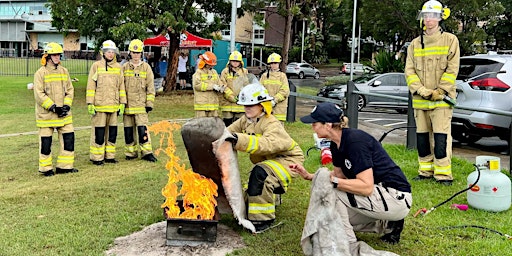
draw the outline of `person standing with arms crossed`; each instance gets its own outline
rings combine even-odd
[[[39,172],[44,176],[52,176],[56,173],[58,174],[79,172],[74,167],[74,149],[75,139],[71,108],[74,96],[74,88],[70,79],[68,70],[60,65],[61,54],[63,54],[63,48],[55,42],[51,42],[46,45],[44,49],[44,54],[41,60],[42,65],[34,75],[34,95],[36,103],[35,111],[36,113],[36,124],[39,129]],[[53,170],[53,164],[51,152],[52,136],[55,130],[57,130],[60,144],[60,150],[57,160],[55,173]]]
[[[95,165],[102,165],[105,163],[115,163],[119,162],[115,159],[116,147],[115,147],[117,136],[117,115],[123,115],[127,101],[123,75],[121,65],[114,59],[118,50],[114,42],[110,40],[107,40],[102,43],[101,53],[102,51],[102,59],[95,62],[91,67],[87,83],[86,98],[86,102],[88,106],[88,112],[92,117],[92,126],[90,146],[90,161]]]
[[[247,78],[244,81],[247,80],[248,70],[243,67],[244,64],[242,58],[242,54],[237,51],[233,51],[229,57],[229,61],[227,67],[223,69],[221,73],[220,80],[221,84],[225,86],[226,88],[224,93],[224,97],[220,99],[220,108],[222,113],[222,117],[226,127],[228,126],[239,118],[244,115],[244,107],[236,103],[238,99],[238,95],[242,86],[238,85],[234,86],[234,82],[239,83],[243,82],[239,79]]]
[[[149,64],[142,61],[142,55],[144,46],[142,41],[138,39],[134,39],[130,43],[128,48],[130,56],[130,61],[126,63],[122,68],[124,76],[124,83],[126,90],[127,102],[123,117],[125,141],[125,158],[128,160],[136,159],[138,156],[138,150],[135,138],[138,138],[138,144],[141,154],[141,159],[151,162],[156,162],[157,160],[153,153],[151,141],[147,126],[149,122],[148,117],[148,113],[153,110],[155,96],[154,75]]]
[[[272,53],[268,58],[267,62],[270,66],[267,71],[261,75],[260,82],[268,91],[271,97],[273,97],[272,103],[273,109],[272,113],[276,118],[282,122],[286,121],[287,109],[288,104],[287,100],[290,92],[288,81],[286,74],[279,70],[279,65],[281,61],[281,56],[276,53]]]
[[[181,51],[179,57],[178,68],[178,72],[180,87],[179,89],[183,89],[182,90],[186,88],[187,67],[188,58],[183,51]],[[171,89],[171,90],[176,89],[174,85]]]
[[[417,141],[419,168],[419,175],[413,180],[421,180],[434,178],[437,182],[443,185],[452,185],[453,180],[451,163],[452,149],[451,122],[453,111],[453,106],[448,99],[456,99],[456,88],[455,83],[459,68],[460,58],[459,42],[456,36],[443,30],[439,25],[441,20],[448,18],[450,12],[448,8],[444,8],[440,2],[434,0],[430,0],[423,5],[419,18],[423,27],[421,35],[413,40],[408,48],[405,72],[407,84],[412,95],[412,103],[417,129]]]

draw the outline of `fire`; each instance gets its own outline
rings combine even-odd
[[[153,152],[157,155],[163,152],[168,156],[166,167],[168,171],[168,182],[162,190],[162,194],[167,200],[160,206],[166,209],[167,218],[173,218],[196,219],[209,220],[213,219],[217,202],[215,197],[218,196],[216,183],[210,179],[192,171],[192,169],[186,169],[185,164],[181,163],[181,159],[175,155],[176,147],[173,137],[173,132],[182,128],[179,124],[162,121],[150,126],[148,129],[156,135],[160,135],[159,143],[160,147]],[[180,197],[183,202],[182,209],[178,203]],[[162,148],[166,139],[167,147]]]

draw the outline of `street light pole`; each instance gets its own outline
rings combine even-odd
[[[301,63],[305,62],[303,61],[304,45],[305,28],[305,20],[303,17],[302,28],[302,33],[301,50]]]
[[[231,39],[230,42],[230,50],[232,53],[235,49],[236,29],[236,16],[237,4],[238,0],[232,0],[231,17],[231,22],[230,27],[231,25],[230,32]]]

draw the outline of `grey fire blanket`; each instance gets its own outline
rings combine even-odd
[[[396,256],[397,254],[390,252],[376,250],[364,242],[360,241],[353,243],[349,243],[344,228],[337,210],[338,207],[344,207],[341,201],[337,200],[336,191],[332,187],[330,180],[330,171],[326,168],[320,168],[316,173],[312,183],[310,201],[301,240],[301,245],[305,255],[324,256],[339,256],[343,255],[350,256]]]
[[[211,179],[218,185],[218,208],[220,213],[227,213],[232,212],[235,217],[242,226],[255,233],[254,225],[247,219],[246,210],[241,181],[239,172],[237,154],[233,148],[232,143],[225,140],[233,136],[226,128],[223,122],[220,118],[206,117],[192,119],[183,125],[181,133],[193,171]]]

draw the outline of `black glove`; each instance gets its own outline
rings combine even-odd
[[[56,105],[54,104],[48,109],[50,112],[54,112],[55,114],[56,109],[55,111]]]
[[[67,116],[69,111],[70,111],[70,106],[68,105],[64,105],[62,108],[62,112],[59,116],[58,114],[58,117],[63,117]]]
[[[236,145],[238,140],[238,137],[236,133],[232,133],[232,136],[234,137],[230,137],[226,138],[226,141],[230,142],[234,145]]]
[[[147,113],[148,113],[154,109],[151,107],[145,107]]]
[[[55,107],[54,111],[60,118],[62,115],[63,111],[62,107]]]

